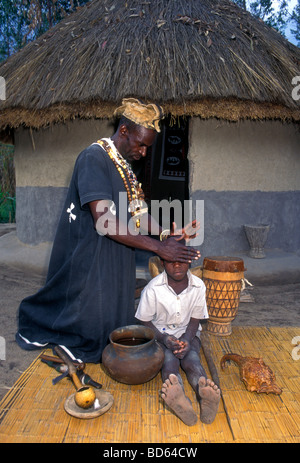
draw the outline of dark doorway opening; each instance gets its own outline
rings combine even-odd
[[[132,166],[143,189],[149,212],[151,215],[151,201],[156,200],[160,202],[164,200],[172,204],[173,200],[179,200],[181,204],[182,214],[181,218],[182,226],[185,222],[184,209],[184,200],[189,199],[189,168],[188,159],[189,119],[185,117],[167,117],[161,123],[161,131],[157,136],[155,144],[149,149],[146,157],[136,163]],[[149,258],[154,255],[153,253],[136,249],[136,257],[137,275],[143,278],[149,278],[148,269]],[[164,225],[170,229],[174,220],[174,211],[170,207],[170,213],[167,219],[169,223]],[[165,221],[160,214],[158,221],[163,228]],[[155,235],[153,237],[158,239],[159,237]]]
[[[162,121],[161,126],[161,131],[158,135],[155,143],[149,150],[147,156],[133,165],[133,168],[137,176],[138,180],[142,183],[142,187],[145,194],[145,200],[151,214],[151,201],[155,200],[159,201],[166,200],[171,203],[175,200],[179,200],[182,205],[182,214],[184,201],[189,199],[189,189],[188,182],[189,176],[188,153],[188,118],[184,117],[173,117],[169,116]],[[173,211],[171,207],[170,214],[170,226],[174,219]],[[182,224],[184,224],[184,216],[182,216]],[[160,225],[162,225],[161,217],[160,219]]]

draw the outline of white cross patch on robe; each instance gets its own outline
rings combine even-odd
[[[72,211],[75,207],[73,203],[72,202],[70,206],[67,210],[67,213],[69,213],[69,223],[70,221],[70,224],[73,219],[75,222],[76,216],[76,215],[72,213]]]

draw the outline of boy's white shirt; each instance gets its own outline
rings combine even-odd
[[[171,334],[178,338],[184,333],[191,318],[208,319],[209,317],[207,309],[205,293],[206,293],[206,288],[202,280],[188,271],[188,287],[178,295],[175,292],[168,284],[167,273],[164,271],[149,282],[142,292],[140,300],[135,316],[138,319],[142,321],[151,321],[160,332]],[[199,330],[197,334],[200,335],[201,325],[199,323]]]

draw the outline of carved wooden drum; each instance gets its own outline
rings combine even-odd
[[[218,257],[205,257],[203,263],[203,274],[202,279],[206,287],[206,299],[209,317],[206,328],[212,334],[220,336],[227,336],[231,334],[232,330],[231,323],[237,315],[239,304],[242,285],[242,281],[244,277],[244,263],[242,259],[235,257],[220,256]]]

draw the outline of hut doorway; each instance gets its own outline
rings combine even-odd
[[[189,122],[187,117],[166,117],[161,124],[161,131],[158,135],[155,143],[148,152],[147,156],[133,166],[139,180],[142,184],[145,195],[145,198],[151,214],[151,201],[156,200],[161,201],[166,199],[170,204],[175,200],[179,200],[182,205],[182,225],[184,222],[184,213],[183,208],[184,200],[189,199],[189,191],[188,180],[189,176],[188,161],[188,130]],[[171,207],[170,212],[170,226],[174,219],[174,212]],[[162,217],[159,218],[160,225],[162,225]]]

